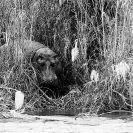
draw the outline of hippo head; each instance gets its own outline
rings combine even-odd
[[[37,75],[37,78],[39,85],[46,87],[52,86],[53,87],[57,87],[58,83],[58,75],[61,73],[62,69],[61,64],[56,53],[55,53],[50,49],[47,47],[43,48],[41,48],[37,50],[34,54],[31,59],[31,62],[36,71]]]

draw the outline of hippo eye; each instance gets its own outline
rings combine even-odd
[[[40,66],[43,67],[45,66],[45,63],[41,63]]]
[[[37,60],[39,64],[40,63],[43,63],[44,61],[43,57],[41,56],[39,56]]]
[[[55,68],[54,67],[57,65],[55,63],[51,63],[51,67]]]

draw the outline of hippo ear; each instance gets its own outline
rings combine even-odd
[[[31,64],[32,62],[36,62],[37,60],[37,56],[35,51],[31,56],[30,60]]]
[[[51,48],[45,47],[47,48],[41,48],[36,51],[36,54],[39,55],[49,56],[53,57],[57,55],[57,54],[50,49]]]
[[[49,54],[50,57],[56,58],[58,55],[54,52],[52,52],[50,56]]]
[[[55,59],[55,63],[58,63],[56,64],[61,63],[61,60],[59,56],[58,55]]]

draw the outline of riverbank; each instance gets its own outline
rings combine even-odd
[[[0,119],[0,133],[46,133],[44,132],[49,133],[132,133],[133,131],[133,119],[130,117],[129,117],[122,119],[115,119],[104,117],[99,117],[95,116],[91,117],[92,116],[85,116],[74,118],[76,117],[60,116],[35,116],[25,115],[21,115],[21,117],[17,118],[11,118],[5,119],[7,118]]]

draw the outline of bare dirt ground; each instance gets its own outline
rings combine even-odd
[[[103,117],[99,117],[95,116],[93,117],[87,116],[77,117],[75,120],[75,117],[59,116],[34,116],[14,114],[16,115],[15,117],[17,118],[1,118],[0,121],[0,133],[133,133],[133,119],[130,117],[126,119],[114,119]]]

